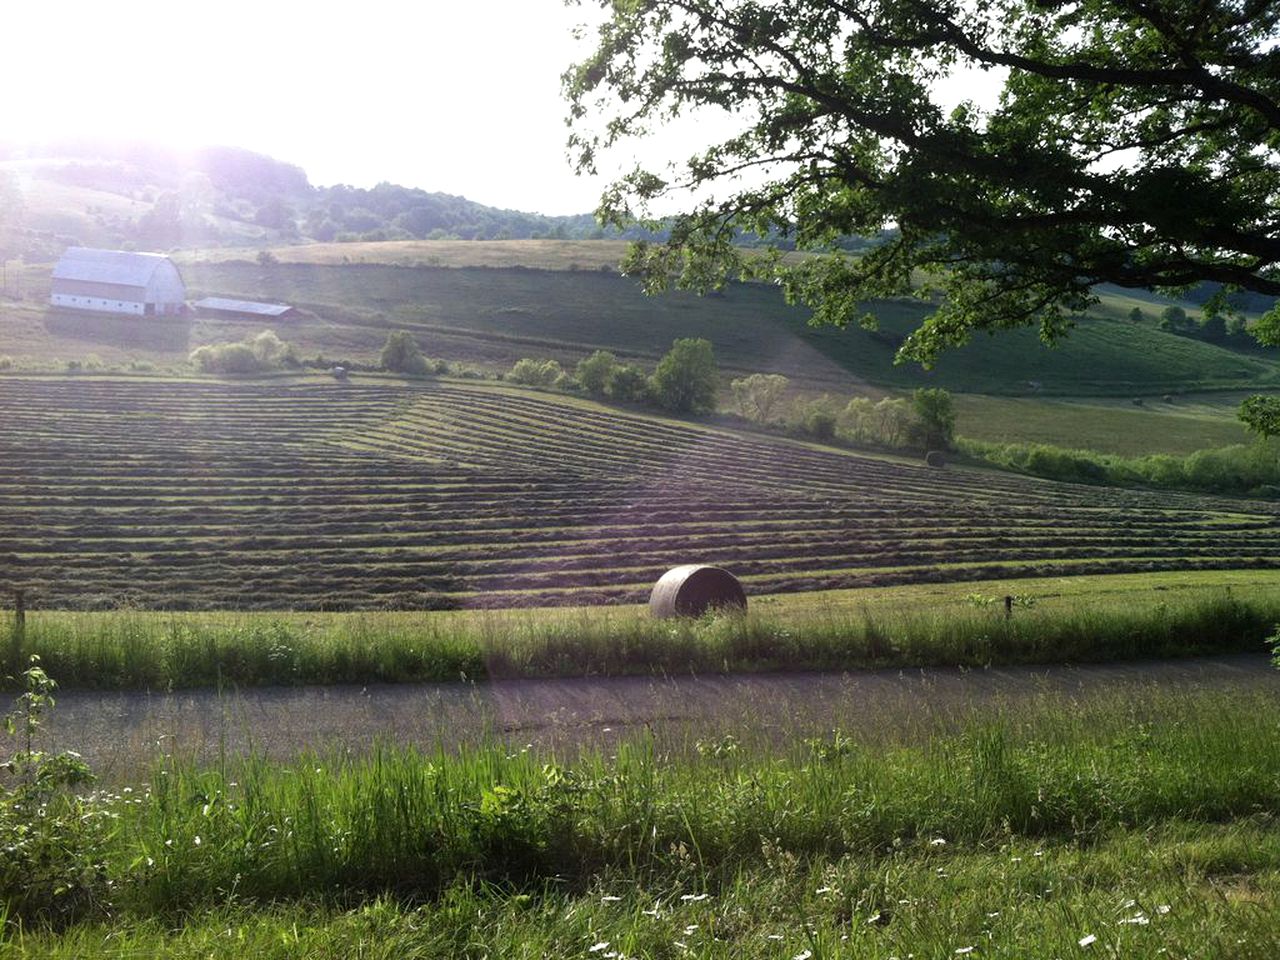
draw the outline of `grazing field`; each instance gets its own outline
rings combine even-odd
[[[1119,401],[995,397],[959,394],[954,396],[958,435],[971,439],[995,443],[1030,443],[1128,456],[1156,454],[1185,455],[1202,449],[1247,443],[1251,437],[1235,414],[1241,395],[1222,395],[1149,397],[1140,408],[1127,399]]]
[[[1280,382],[1276,362],[1164,333],[1151,326],[1110,319],[1085,320],[1060,348],[1042,346],[1033,330],[1013,331],[997,339],[983,336],[943,357],[932,371],[891,362],[899,344],[926,314],[927,306],[913,300],[879,302],[868,307],[880,321],[879,331],[807,327],[808,311],[786,305],[777,289],[761,284],[733,284],[710,298],[675,292],[657,297],[644,297],[633,280],[600,270],[541,270],[300,263],[262,266],[254,262],[184,263],[183,273],[191,290],[302,304],[320,317],[367,329],[370,354],[383,342],[368,327],[412,329],[427,354],[487,364],[509,364],[519,356],[548,356],[571,362],[600,347],[634,359],[656,360],[676,337],[705,337],[713,343],[722,368],[731,373],[762,370],[785,374],[824,389],[847,388],[853,381],[898,388],[930,385],[991,394],[1148,395],[1181,390],[1245,388]]]
[[[640,601],[666,567],[693,560],[721,564],[740,576],[753,594],[886,584],[1059,574],[1274,566],[1280,544],[1280,507],[1271,503],[1079,487],[966,469],[939,469],[639,415],[529,391],[460,382],[405,384],[375,377],[344,383],[318,377],[246,383],[135,378],[0,377],[0,569],[6,582],[27,584],[39,606],[54,608],[346,609],[587,604]]]

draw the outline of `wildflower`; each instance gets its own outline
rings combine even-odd
[[[1078,944],[1081,948],[1085,948],[1096,942],[1098,938],[1093,933],[1079,939]]]
[[[945,846],[947,842],[944,838],[938,837],[933,839],[929,842],[930,846],[939,847]]]
[[[1161,915],[1165,915],[1169,913],[1171,909],[1170,905],[1164,904],[1156,907],[1157,914]]]
[[[200,846],[202,842],[201,837],[197,834],[194,838],[193,842],[196,847]]]

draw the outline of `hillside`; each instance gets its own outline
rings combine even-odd
[[[1210,389],[1239,389],[1280,382],[1280,370],[1274,361],[1163,333],[1152,325],[1102,318],[1082,320],[1073,335],[1057,349],[1044,346],[1030,330],[983,338],[945,355],[933,371],[892,362],[901,339],[920,322],[926,307],[915,301],[891,301],[870,305],[880,322],[880,330],[810,328],[806,309],[787,306],[776,289],[758,284],[734,284],[709,298],[679,293],[646,298],[633,282],[578,258],[584,245],[578,245],[563,270],[426,266],[390,266],[374,263],[282,263],[268,267],[241,261],[186,260],[182,269],[192,290],[294,302],[352,327],[395,326],[413,330],[428,354],[505,366],[521,356],[537,355],[572,361],[599,347],[624,355],[655,360],[677,336],[707,337],[729,372],[767,370],[814,381],[869,383],[884,387],[942,386],[965,392],[1023,395],[1134,395]],[[543,246],[529,253],[544,262],[551,253]],[[370,335],[366,351],[381,345],[380,337]]]
[[[148,379],[0,377],[0,505],[0,579],[30,587],[41,607],[334,608],[533,605],[638,601],[666,567],[691,560],[724,564],[758,593],[893,583],[1076,573],[1270,566],[1280,550],[1280,508],[1270,504],[1075,487],[964,469],[939,470],[635,415],[528,391],[459,382],[406,385],[375,377],[344,383],[319,377],[236,384]]]

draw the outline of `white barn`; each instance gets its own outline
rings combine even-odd
[[[54,269],[50,303],[55,306],[110,313],[149,316],[177,316],[185,311],[186,288],[176,267],[169,258],[159,254],[72,247],[68,248]]]

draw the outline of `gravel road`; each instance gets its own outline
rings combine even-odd
[[[1065,698],[1081,701],[1119,689],[1135,697],[1217,688],[1280,692],[1280,673],[1261,655],[1102,665],[874,671],[835,674],[787,673],[690,677],[520,680],[479,685],[434,684],[265,688],[220,693],[204,690],[163,693],[62,691],[41,738],[46,748],[79,750],[107,783],[144,778],[159,755],[176,754],[208,760],[254,752],[279,760],[310,752],[367,751],[377,742],[450,749],[496,739],[518,749],[527,745],[564,751],[609,745],[643,730],[678,744],[731,732],[740,737],[778,741],[843,728],[904,738],[959,724],[975,709],[1010,708],[1038,699]]]

